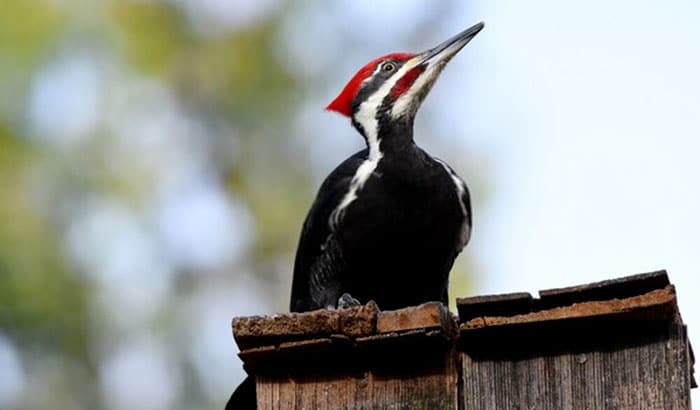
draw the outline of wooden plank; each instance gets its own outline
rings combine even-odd
[[[376,330],[380,334],[384,333],[397,332],[419,329],[426,329],[439,328],[445,330],[446,333],[454,333],[455,327],[455,322],[453,317],[444,305],[438,302],[430,302],[418,306],[392,311],[383,311],[378,314]]]
[[[318,371],[299,375],[294,373],[281,377],[257,376],[257,385],[258,409],[265,410],[298,409],[386,409],[390,408],[403,409],[455,409],[457,401],[458,374],[457,355],[453,350],[444,354],[439,364],[425,367],[419,366],[413,367],[410,372],[387,369],[368,369],[352,372],[336,371]]]
[[[314,312],[282,314],[267,316],[258,316],[234,318],[232,325],[235,340],[240,350],[276,344],[281,341],[305,338],[313,338],[313,336],[328,335],[340,332],[339,318],[335,311],[318,310]]]
[[[645,408],[690,409],[690,384],[688,342],[684,326],[670,322],[664,331],[657,334],[645,343],[616,344],[615,339],[607,339],[602,335],[596,349],[578,352],[574,349],[557,353],[548,350],[531,352],[515,357],[499,357],[497,352],[488,357],[463,353],[461,358],[462,368],[462,409],[512,409],[612,408],[616,409]]]
[[[269,316],[257,316],[234,318],[232,322],[233,335],[236,342],[241,350],[281,343],[282,342],[316,338],[336,334],[344,334],[350,336],[357,336],[373,334],[376,329],[378,310],[377,306],[373,301],[365,305],[341,310],[318,310],[310,312],[281,314]]]
[[[539,292],[539,298],[535,299],[527,292],[479,296],[457,299],[457,306],[461,323],[478,317],[503,316],[513,316],[560,307],[570,306],[577,303],[629,298],[667,287],[670,283],[666,271],[662,270],[653,272],[634,275],[582,285],[562,288],[543,290]]]
[[[339,325],[341,334],[353,337],[369,335],[375,333],[376,329],[379,312],[379,308],[373,300],[365,305],[339,311]]]
[[[452,348],[457,334],[455,321],[447,309],[439,303],[431,303],[395,311],[381,312],[382,320],[377,319],[376,309],[362,307],[357,309],[332,313],[339,318],[336,331],[345,333],[313,335],[302,333],[303,339],[289,329],[312,329],[304,323],[317,315],[285,315],[270,319],[258,318],[244,324],[251,337],[247,340],[248,346],[263,342],[272,344],[244,349],[239,354],[247,372],[280,373],[308,368],[323,371],[343,366],[350,368],[377,367],[390,368],[413,362],[420,366],[420,361],[429,362],[442,357],[445,351]],[[256,334],[266,325],[273,329],[272,335]],[[378,322],[382,333],[377,332]],[[293,326],[285,326],[291,320]],[[416,350],[422,354],[416,355]]]
[[[675,290],[672,284],[664,288],[651,291],[645,294],[622,299],[617,299],[577,303],[570,306],[559,307],[520,315],[501,317],[478,317],[461,324],[460,329],[463,335],[468,331],[490,327],[504,326],[543,322],[566,321],[586,318],[615,319],[664,320],[674,321],[678,319]]]
[[[533,307],[533,298],[528,292],[520,292],[518,293],[513,293],[493,295],[477,296],[457,299],[457,306],[460,322],[467,321],[476,317],[487,316],[512,316],[518,314],[529,313]]]
[[[667,287],[670,283],[666,270],[654,271],[656,272],[645,273],[618,278],[582,285],[560,288],[544,290],[539,291],[538,309],[546,309],[558,306],[565,306],[581,302],[588,301],[617,299],[630,297],[647,293],[651,291]]]

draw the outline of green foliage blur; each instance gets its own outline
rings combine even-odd
[[[280,56],[281,40],[291,19],[303,18],[305,9],[334,7],[310,2],[264,2],[266,9],[248,21],[213,23],[198,14],[196,1],[117,1],[24,0],[4,2],[0,16],[0,364],[12,364],[0,372],[0,378],[14,377],[0,382],[0,408],[19,409],[221,408],[242,373],[228,327],[232,315],[286,311],[293,254],[300,226],[321,177],[331,169],[308,159],[314,139],[338,137],[297,135],[299,110],[310,100],[320,101],[312,115],[321,118],[326,89],[340,89],[339,79],[353,71],[340,54],[329,56],[338,72],[319,70],[304,74]],[[201,252],[187,257],[187,235],[198,230],[177,219],[191,208],[169,217],[170,199],[203,185],[226,211],[217,245],[201,245]],[[464,262],[455,267],[452,296],[465,294],[469,284]],[[215,337],[200,330],[209,326],[197,312],[218,309]],[[141,242],[115,241],[115,234],[125,231],[154,250],[145,257]],[[237,309],[249,286],[260,304]],[[139,373],[143,360],[155,356],[155,373]],[[443,8],[415,29],[427,30]],[[221,361],[206,355],[217,348],[224,351]],[[131,390],[129,375],[138,399],[120,397]],[[356,138],[348,125],[341,136]],[[151,261],[130,269],[139,258]],[[130,304],[135,300],[147,307],[140,310]],[[188,177],[195,182],[178,189]],[[352,152],[341,150],[339,158]]]

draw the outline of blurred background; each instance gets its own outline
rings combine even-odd
[[[476,224],[472,241],[453,269],[451,297],[493,292],[534,291],[666,268],[678,289],[681,312],[689,326],[691,340],[700,345],[700,299],[692,295],[700,289],[700,51],[700,2],[584,2],[530,1],[481,2],[410,0],[374,1],[191,0],[26,0],[3,2],[0,21],[0,409],[220,409],[243,376],[228,324],[233,316],[287,311],[294,252],[301,224],[321,180],[341,161],[363,145],[345,118],[322,110],[362,64],[389,51],[423,51],[478,21],[484,20],[487,28],[450,63],[421,110],[416,123],[418,144],[450,163],[470,183]]]

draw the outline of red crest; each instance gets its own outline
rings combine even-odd
[[[373,73],[377,65],[381,62],[388,59],[399,61],[405,61],[415,56],[415,54],[405,53],[393,53],[375,59],[364,66],[356,73],[343,89],[339,95],[326,107],[326,110],[337,112],[349,118],[352,114],[352,109],[351,105],[358,92],[363,81]]]

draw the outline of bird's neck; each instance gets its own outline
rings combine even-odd
[[[370,160],[377,160],[389,156],[396,157],[412,151],[415,146],[413,138],[413,117],[403,117],[396,119],[380,115],[372,124],[363,124],[353,120],[353,124],[364,138],[368,148]]]

